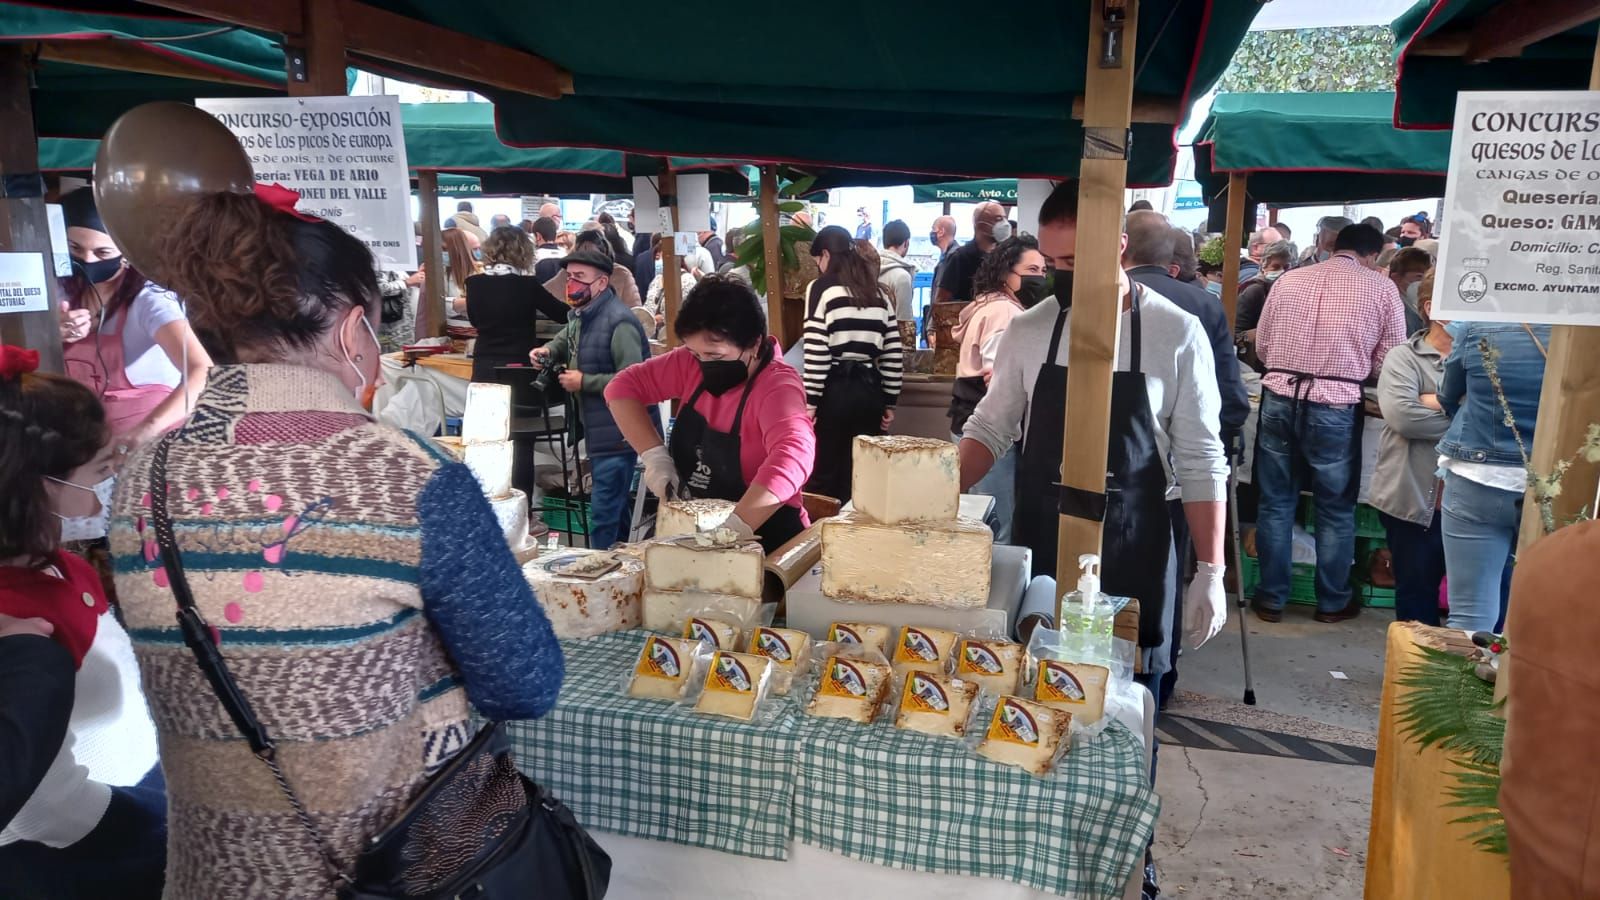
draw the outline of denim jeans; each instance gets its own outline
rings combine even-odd
[[[1415,621],[1434,626],[1440,625],[1438,604],[1440,584],[1446,574],[1446,567],[1442,535],[1442,517],[1436,510],[1430,525],[1426,527],[1381,513],[1379,515],[1386,532],[1388,546],[1392,555],[1395,580],[1395,621]]]
[[[983,478],[969,489],[967,493],[991,496],[995,499],[993,514],[998,521],[998,525],[991,525],[996,543],[1010,543],[1015,505],[1017,448],[1014,446],[996,460],[991,469]],[[959,444],[962,438],[961,434],[952,434],[952,441]]]
[[[1287,601],[1291,581],[1292,534],[1302,481],[1308,480],[1316,506],[1316,594],[1318,611],[1335,612],[1347,606],[1351,597],[1349,578],[1354,552],[1354,506],[1358,480],[1354,440],[1357,434],[1357,415],[1353,405],[1327,405],[1303,401],[1297,418],[1292,400],[1264,390],[1262,397],[1254,477],[1260,496],[1257,517],[1257,545],[1262,576],[1255,593],[1255,602],[1262,609],[1281,610]]]
[[[592,483],[589,546],[598,549],[606,549],[623,539],[629,518],[630,493],[637,457],[636,453],[628,452],[591,458]]]
[[[1441,512],[1444,552],[1449,573],[1448,590],[1450,610],[1446,624],[1451,629],[1498,632],[1504,621],[1509,592],[1510,574],[1522,516],[1524,495],[1483,485],[1449,471],[1445,478]]]

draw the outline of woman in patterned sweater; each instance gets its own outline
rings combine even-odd
[[[170,509],[189,582],[242,692],[275,739],[283,771],[342,867],[350,867],[365,840],[390,823],[434,773],[472,738],[469,703],[489,719],[535,718],[553,707],[564,671],[559,647],[472,474],[422,440],[378,424],[362,407],[379,377],[379,347],[373,328],[380,304],[371,255],[361,242],[328,222],[300,219],[247,195],[217,194],[200,197],[162,240],[170,283],[187,298],[190,321],[218,367],[169,451]],[[161,745],[170,798],[167,898],[331,897],[335,886],[266,766],[254,758],[223,710],[174,624],[175,601],[158,556],[147,488],[153,447],[132,457],[115,497],[111,535],[117,582]]]
[[[884,433],[892,423],[902,377],[902,348],[893,303],[878,280],[878,264],[866,261],[848,232],[836,225],[821,230],[810,247],[822,274],[809,288],[808,315],[804,333],[804,378],[808,408],[814,417],[817,447],[815,468],[806,490],[846,501],[851,498],[853,439],[859,435]]]

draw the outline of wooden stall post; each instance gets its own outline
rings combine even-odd
[[[288,40],[289,69],[287,85],[288,95],[296,97],[342,95],[347,93],[345,28],[341,14],[341,4],[335,0],[301,0],[302,31]]]
[[[663,316],[665,320],[664,334],[667,346],[674,347],[679,343],[673,326],[682,299],[681,278],[681,261],[675,245],[675,234],[679,224],[676,191],[676,179],[667,162],[663,159],[658,188],[659,201],[669,210],[672,230],[662,235],[663,279]]]
[[[1122,304],[1118,283],[1138,14],[1138,0],[1092,0],[1088,30],[1091,36],[1084,95],[1084,151],[1081,165],[1075,272],[1068,358],[1067,410],[1063,444],[1062,481],[1064,488],[1104,496],[1106,484],[1112,373],[1119,344]],[[1103,520],[1063,514],[1060,519],[1057,568],[1057,622],[1061,597],[1076,584],[1078,555],[1100,552]]]
[[[1533,470],[1541,475],[1551,474],[1559,460],[1569,457],[1583,444],[1590,424],[1600,423],[1600,326],[1555,326],[1552,330],[1532,451]],[[1562,526],[1587,506],[1590,515],[1600,515],[1593,506],[1600,470],[1580,460],[1564,475],[1561,494],[1552,500],[1556,527]],[[1522,517],[1519,546],[1524,549],[1543,535],[1542,516],[1531,484]],[[1600,40],[1597,44],[1588,87],[1590,91],[1600,91]]]
[[[778,206],[778,179],[775,166],[761,166],[760,175],[760,212],[764,245],[769,333],[777,337],[780,348],[786,345],[783,325],[783,258],[781,250],[780,220]]]
[[[1222,302],[1228,324],[1232,327],[1236,320],[1241,260],[1240,251],[1245,245],[1243,216],[1247,200],[1247,174],[1234,173],[1229,175],[1223,265]]]
[[[446,275],[438,201],[438,173],[434,170],[418,170],[418,194],[422,243],[422,257],[420,261],[424,269],[424,282],[415,319],[415,339],[420,340],[443,334],[446,314],[444,307],[445,281]]]
[[[39,171],[38,144],[31,105],[30,67],[26,52],[21,45],[0,46],[0,186],[0,252],[39,253],[44,265],[47,305],[45,311],[0,313],[0,342],[35,350],[40,353],[40,371],[63,373],[63,347],[59,329],[58,301],[43,184]]]

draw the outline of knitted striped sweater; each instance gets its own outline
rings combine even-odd
[[[349,867],[363,840],[389,823],[429,777],[471,738],[468,701],[491,719],[536,717],[552,707],[564,672],[559,645],[510,552],[477,483],[463,465],[447,461],[424,441],[375,423],[335,378],[305,367],[252,365],[214,368],[193,414],[170,451],[169,502],[189,582],[240,687],[277,743],[284,771],[342,864]],[[182,641],[149,520],[148,449],[129,461],[114,504],[111,538],[117,583],[160,742],[170,796],[167,898],[333,896],[333,886],[265,766],[250,754]]]

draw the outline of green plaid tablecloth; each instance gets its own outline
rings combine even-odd
[[[786,859],[793,828],[794,761],[799,752],[800,736],[795,715],[787,714],[770,726],[751,725],[720,717],[696,715],[674,704],[626,697],[625,687],[647,633],[633,631],[565,641],[566,675],[558,706],[541,720],[510,723],[508,729],[522,770],[564,800],[586,826],[624,835],[677,843],[767,859]]]
[[[990,877],[1073,898],[1115,898],[1123,895],[1134,864],[1153,832],[1160,805],[1148,782],[1139,741],[1121,724],[1112,722],[1096,742],[1072,748],[1052,777],[1044,779],[973,756],[955,741],[895,729],[886,717],[868,728],[842,720],[812,720],[798,760],[795,800],[795,837],[807,844],[889,867]]]

